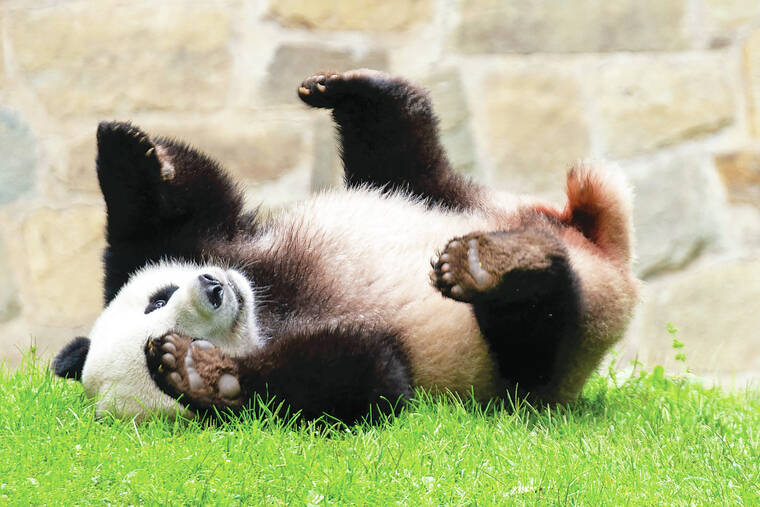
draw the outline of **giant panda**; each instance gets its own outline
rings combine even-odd
[[[529,197],[498,194],[454,172],[439,139],[436,118],[426,91],[403,79],[371,70],[315,74],[304,81],[297,92],[308,106],[330,109],[339,133],[346,189],[325,192],[268,216],[243,209],[243,195],[215,161],[180,142],[151,136],[129,123],[101,123],[97,132],[97,172],[107,211],[104,290],[106,306],[88,334],[67,344],[54,361],[56,374],[82,381],[86,395],[97,398],[97,412],[142,417],[155,413],[240,411],[258,397],[274,397],[307,420],[326,414],[351,423],[374,411],[392,412],[418,388],[485,400],[516,395],[540,404],[566,403],[576,398],[609,347],[623,335],[636,300],[637,282],[631,271],[632,243],[630,191],[617,172],[594,162],[578,162],[567,172],[567,202],[562,209]]]

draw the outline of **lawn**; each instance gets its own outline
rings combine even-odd
[[[211,428],[193,421],[155,420],[141,424],[129,420],[95,419],[92,401],[85,399],[79,384],[52,377],[45,365],[31,358],[17,371],[0,370],[0,504],[271,504],[562,504],[608,505],[701,504],[760,504],[760,390],[754,388],[729,391],[704,388],[692,380],[665,377],[660,368],[621,379],[614,374],[593,376],[579,402],[566,409],[537,411],[525,406],[480,408],[471,403],[422,395],[396,420],[350,428],[305,426],[263,415],[246,417]]]

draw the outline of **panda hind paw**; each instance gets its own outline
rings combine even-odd
[[[298,97],[310,106],[320,108],[334,108],[342,98],[350,95],[357,96],[371,96],[377,93],[376,87],[394,79],[382,72],[368,69],[358,69],[341,73],[331,72],[322,72],[314,74],[303,81],[298,90]]]
[[[197,340],[175,333],[168,333],[162,337],[149,340],[145,348],[148,367],[152,377],[160,389],[194,409],[224,408],[238,406],[241,389],[234,362],[209,342],[202,340]]]
[[[485,235],[474,233],[466,236],[455,238],[450,241],[439,256],[430,263],[433,269],[430,275],[431,283],[445,296],[458,301],[471,302],[480,294],[491,290],[499,280],[483,263],[480,257],[481,239]]]

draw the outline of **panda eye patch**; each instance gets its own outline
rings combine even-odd
[[[150,313],[166,305],[172,295],[178,288],[176,285],[169,285],[162,288],[155,292],[150,298],[149,303],[145,309],[145,314]]]

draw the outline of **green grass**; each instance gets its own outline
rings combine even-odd
[[[279,421],[268,416],[248,417],[216,427],[205,427],[197,422],[158,420],[137,425],[130,420],[95,419],[93,405],[83,395],[78,383],[56,379],[32,358],[16,371],[0,371],[0,504],[158,504],[258,504],[262,503],[329,504],[603,504],[758,504],[760,500],[760,392],[753,388],[732,392],[703,388],[694,382],[665,378],[659,368],[624,381],[598,375],[591,379],[580,402],[567,409],[536,411],[524,406],[514,410],[493,407],[486,409],[444,398],[419,400],[394,421],[372,426],[318,428]]]

